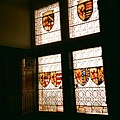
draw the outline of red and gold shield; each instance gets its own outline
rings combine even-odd
[[[51,72],[51,80],[52,84],[56,87],[58,87],[62,81],[62,72]]]
[[[103,67],[100,67],[96,68],[90,68],[90,77],[93,82],[97,85],[100,85],[103,81],[104,83],[104,78]]]
[[[86,21],[91,17],[93,10],[93,0],[79,0],[78,3],[77,7],[77,11],[78,15],[81,20]]]
[[[46,31],[50,31],[53,27],[54,23],[54,15],[53,10],[49,10],[51,11],[48,11],[42,14],[43,15],[42,19],[42,23],[43,27]]]
[[[40,73],[40,82],[43,87],[47,87],[50,81],[50,72],[42,72],[44,73]]]
[[[78,83],[83,86],[88,82],[90,74],[89,69],[85,68],[81,68],[83,69],[78,69],[74,70],[75,78],[77,82]]]

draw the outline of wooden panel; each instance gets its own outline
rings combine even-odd
[[[20,73],[21,69],[20,71],[21,62],[20,64],[21,59],[19,55],[14,53],[3,53],[2,56],[3,54],[2,58],[3,60],[2,65],[3,63],[2,68],[3,77],[2,82],[2,97],[1,95],[2,103],[2,110],[3,116],[8,117],[10,114],[10,117],[15,117],[20,115],[21,113],[21,75]]]
[[[33,89],[33,86],[32,88],[33,85],[33,81],[32,83],[33,79],[33,72],[31,71],[25,71],[25,89]]]
[[[36,101],[35,97],[37,96],[35,96],[36,84],[35,86],[36,82],[35,83],[36,79],[36,68],[35,61],[32,57],[32,59],[28,58],[30,59],[23,59],[22,62],[22,113],[23,115],[28,113],[34,111],[35,106],[36,104],[35,99]]]
[[[25,110],[25,94],[22,94],[22,111],[24,114]]]
[[[26,96],[26,111],[32,111],[33,109],[32,110],[33,106],[33,93],[31,92],[29,93],[27,93]]]

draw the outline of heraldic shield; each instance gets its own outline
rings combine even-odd
[[[43,27],[46,31],[50,31],[52,28],[54,24],[54,15],[53,10],[51,10],[46,12],[45,12],[41,15],[43,15],[42,19],[42,23]]]
[[[78,69],[74,70],[75,78],[77,82],[78,83],[83,86],[88,82],[90,76],[90,72],[89,69],[85,68],[80,68],[82,69]]]
[[[83,68],[74,70],[75,78],[77,82],[78,83],[83,86],[89,81],[89,79],[90,77],[92,81],[97,85],[99,85],[103,83],[104,82],[104,78],[103,67],[96,67],[94,68]]]
[[[93,0],[80,0],[78,1],[77,10],[78,16],[81,20],[86,21],[91,17],[93,10]]]
[[[60,72],[51,72],[51,80],[52,84],[56,87],[58,87],[62,81],[62,73]]]
[[[104,82],[104,78],[103,67],[99,67],[95,68],[91,68],[90,71],[90,77],[93,82],[97,85],[99,85]]]
[[[50,82],[50,72],[43,72],[41,73],[40,74],[40,82],[43,87],[47,87]]]

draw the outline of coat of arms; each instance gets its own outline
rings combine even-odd
[[[91,68],[90,71],[90,77],[93,82],[97,85],[100,85],[103,81],[104,83],[104,78],[103,67],[99,67],[97,68]]]
[[[93,0],[79,0],[78,3],[77,7],[77,11],[78,15],[81,20],[86,21],[91,17],[93,10]]]
[[[40,73],[40,82],[43,87],[47,87],[50,82],[50,72],[42,72],[44,73]]]
[[[90,76],[90,72],[89,69],[85,68],[81,68],[83,69],[78,69],[74,70],[75,78],[77,82],[78,83],[83,86],[88,82]]]
[[[60,72],[51,72],[51,81],[54,86],[57,87],[59,86],[62,80],[62,73]]]
[[[50,31],[52,28],[54,24],[54,15],[53,10],[51,10],[46,12],[45,12],[41,15],[43,15],[42,19],[42,23],[43,27],[46,31]]]

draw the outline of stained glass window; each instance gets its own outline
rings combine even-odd
[[[54,42],[59,41],[61,41],[61,33],[60,28],[61,30],[60,23],[60,14],[59,3],[57,3],[59,2],[55,3],[46,7],[35,10],[35,45],[41,45]]]
[[[39,75],[39,81],[38,85],[39,91],[39,111],[43,111],[56,112],[63,112],[63,102],[62,85],[62,78],[61,61],[61,54],[54,54],[56,55],[52,55],[40,57],[38,59]]]
[[[100,47],[94,47],[96,48],[92,48],[75,51],[73,53],[73,60],[74,74],[75,92],[76,100],[76,104],[77,112],[80,113],[97,114],[102,114],[106,115],[108,114],[106,100],[105,80],[104,77],[104,70],[102,56],[102,48]]]
[[[68,6],[69,22],[69,28],[70,38],[73,38],[87,35],[100,32],[100,31],[99,14],[97,2],[99,0],[68,0]]]

